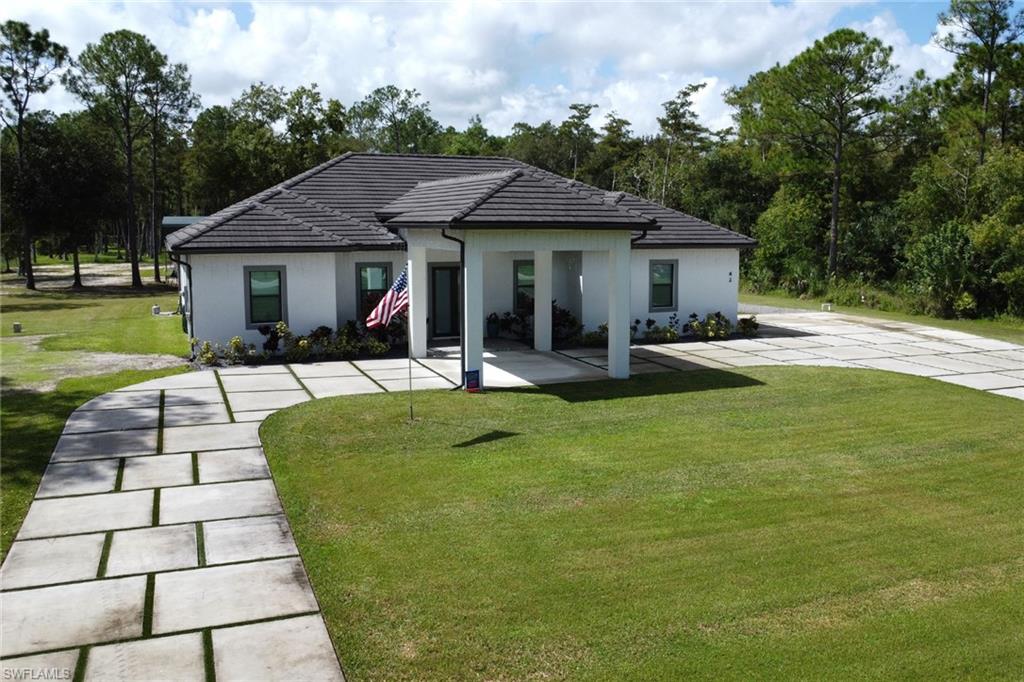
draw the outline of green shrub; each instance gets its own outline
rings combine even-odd
[[[218,357],[216,350],[210,341],[203,341],[197,356],[199,362],[204,365],[211,366],[217,363]]]
[[[1007,271],[1002,272],[997,275],[997,280],[1004,288],[1006,292],[1007,302],[1007,312],[1012,315],[1019,316],[1024,316],[1024,265]]]
[[[390,350],[390,345],[372,336],[367,336],[362,343],[363,347],[368,354],[372,357],[384,355]]]
[[[953,311],[956,317],[962,319],[968,319],[976,317],[977,311],[977,303],[975,298],[970,292],[962,292],[953,303]]]
[[[965,227],[961,223],[951,221],[924,236],[909,249],[907,265],[918,290],[929,297],[935,313],[948,317],[953,311],[955,301],[967,288],[972,278],[973,249]]]
[[[579,338],[580,344],[585,347],[607,347],[608,341],[608,327],[607,323],[603,323],[594,331],[582,332]]]
[[[582,328],[582,326],[572,313],[568,310],[557,305],[556,301],[552,301],[552,341],[556,343],[561,343],[578,338]]]
[[[246,354],[247,348],[240,336],[234,336],[229,341],[224,353],[224,359],[227,364],[234,365],[242,362]]]
[[[756,319],[756,315],[744,318],[739,318],[737,325],[737,331],[745,337],[753,337],[757,335],[759,328],[759,324]]]
[[[651,319],[647,319],[643,340],[648,343],[668,343],[677,341],[680,336],[680,331],[679,318],[674,312],[669,318],[667,324],[663,326],[657,325],[655,320]]]
[[[505,312],[500,319],[499,326],[501,334],[507,336],[526,342],[532,337],[533,331],[530,317],[519,313]]]
[[[308,338],[304,336],[295,336],[289,335],[285,342],[284,355],[287,362],[291,363],[302,362],[308,360],[311,354],[312,348],[312,344]]]
[[[696,313],[691,313],[690,317],[685,329],[698,339],[703,340],[724,339],[728,337],[732,330],[732,323],[720,312],[715,312],[706,316],[702,321]]]

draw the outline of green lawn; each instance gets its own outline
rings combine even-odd
[[[61,381],[54,390],[42,392],[8,388],[5,382],[0,409],[0,432],[2,436],[2,465],[0,473],[0,553],[5,556],[23,520],[67,418],[79,406],[98,395],[139,382],[186,371],[183,365],[178,368],[142,371],[125,371],[98,376],[71,378]]]
[[[185,356],[189,353],[188,340],[182,332],[180,317],[155,318],[150,313],[152,305],[160,305],[163,311],[173,311],[177,308],[178,294],[171,288],[152,285],[137,293],[127,287],[100,290],[87,288],[81,292],[65,290],[43,290],[32,292],[6,287],[0,297],[0,313],[3,321],[0,327],[0,338],[14,337],[12,322],[22,322],[22,336],[43,334],[52,335],[42,341],[41,347],[46,350],[64,351],[73,350],[130,353],[162,353]]]
[[[645,375],[623,382],[598,382],[472,395],[455,392],[416,393],[417,423],[408,425],[405,394],[381,394],[314,401],[272,415],[261,431],[276,483],[348,679],[575,679],[1017,677],[1024,668],[1024,477],[1024,405],[1014,400],[924,379],[871,371],[787,367]]]
[[[149,312],[154,303],[173,311],[178,295],[165,287],[152,287],[137,293],[127,288],[86,289],[82,292],[43,290],[32,293],[6,285],[0,293],[0,437],[3,443],[0,464],[0,554],[5,556],[31,501],[54,446],[71,411],[99,394],[145,380],[184,371],[188,345],[178,317],[154,317]],[[99,359],[96,352],[175,355],[182,358],[179,366],[153,370],[128,370],[120,360]],[[24,332],[16,336],[11,329],[14,321],[22,322]],[[25,338],[44,334],[41,339]]]
[[[107,264],[127,264],[125,251],[121,251],[120,258],[116,251],[111,251],[96,253],[85,251],[80,252],[80,264],[87,264],[100,263]],[[57,265],[72,266],[72,260],[70,254],[65,260],[59,256],[51,256],[43,254],[38,254],[34,266]],[[140,265],[152,265],[152,257],[147,254],[140,253]],[[167,253],[162,251],[160,256],[162,264],[167,261]],[[12,268],[16,269],[18,263],[12,259]]]
[[[985,336],[1024,345],[1024,319],[1006,316],[993,319],[946,319],[929,316],[885,311],[860,306],[834,306],[833,311],[854,315],[910,322]],[[795,308],[819,311],[822,305],[828,299],[803,299],[779,294],[765,295],[741,291],[739,299],[741,303],[788,308]]]

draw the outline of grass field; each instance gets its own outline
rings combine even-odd
[[[1004,317],[992,319],[946,319],[927,316],[885,311],[859,306],[833,306],[836,312],[909,322],[966,332],[1019,344],[1024,344],[1024,318]],[[743,291],[740,295],[740,303],[787,308],[795,308],[819,311],[826,299],[804,299],[782,295],[763,295]]]
[[[872,371],[787,367],[645,375],[623,382],[594,382],[473,395],[445,392],[416,393],[417,423],[407,424],[406,395],[381,394],[314,401],[270,416],[261,431],[278,488],[348,679],[576,679],[1016,677],[1024,667],[1024,476],[1022,408],[1017,401],[928,380]]]
[[[153,317],[149,311],[154,303],[173,311],[178,296],[168,288],[154,287],[137,293],[127,288],[86,289],[82,292],[43,290],[32,292],[6,285],[0,291],[0,437],[2,441],[2,460],[0,464],[0,552],[4,557],[24,517],[66,419],[75,408],[99,394],[148,379],[183,371],[189,343],[180,329],[180,317]],[[146,365],[149,353],[181,356],[180,364],[161,359],[160,364],[178,366],[151,370],[127,369],[129,365]],[[131,359],[97,355],[101,353],[126,353],[135,356]],[[11,329],[14,321],[22,322],[23,334],[15,335]]]
[[[87,289],[81,293],[64,290],[43,290],[32,292],[6,287],[0,297],[0,311],[3,321],[0,331],[0,338],[17,337],[12,330],[12,321],[22,322],[22,336],[43,334],[49,336],[41,342],[42,349],[60,351],[97,351],[131,353],[162,353],[185,356],[188,352],[188,340],[181,331],[180,317],[155,317],[150,314],[152,305],[160,305],[163,310],[172,311],[177,307],[178,297],[176,292],[166,287],[152,286],[137,293],[128,288],[93,290]]]
[[[101,263],[105,264],[126,263],[125,250],[119,254],[115,251],[110,251],[97,253],[86,251],[80,252],[80,264],[86,264]],[[72,261],[70,254],[65,260],[59,256],[51,256],[43,254],[38,254],[34,266],[60,265],[71,267]],[[152,265],[152,257],[147,254],[140,253],[140,265],[147,264]],[[160,258],[162,263],[166,262],[167,258],[166,252],[161,252]],[[12,261],[12,269],[17,267],[16,261]]]
[[[2,435],[2,466],[0,470],[0,551],[5,556],[23,520],[67,418],[78,406],[103,393],[146,380],[184,371],[185,365],[179,368],[125,371],[97,376],[63,379],[54,390],[42,392],[4,388],[0,408],[0,431]]]

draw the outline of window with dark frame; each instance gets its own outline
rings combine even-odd
[[[359,320],[365,320],[387,292],[391,285],[391,265],[386,263],[375,263],[373,264],[359,264],[358,269],[358,281],[359,285],[358,302]]]
[[[526,315],[532,315],[534,311],[534,261],[514,261],[514,309],[517,314]]]
[[[676,290],[675,281],[676,261],[650,261],[650,303],[649,308],[651,312],[660,311],[670,311],[676,309],[675,295]]]
[[[283,270],[276,268],[253,268],[247,270],[248,308],[248,321],[249,325],[274,324],[284,320],[283,299]]]

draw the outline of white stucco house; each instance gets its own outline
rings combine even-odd
[[[179,266],[185,324],[191,337],[223,343],[237,334],[257,345],[262,339],[256,328],[282,319],[297,333],[363,319],[405,266],[409,272],[409,331],[412,356],[423,357],[431,344],[462,345],[466,370],[481,369],[486,316],[515,310],[533,315],[534,349],[551,349],[551,300],[572,312],[590,331],[608,323],[609,376],[620,379],[629,375],[630,322],[652,318],[663,325],[674,312],[682,319],[718,311],[736,320],[740,251],[756,244],[750,238],[625,193],[604,191],[507,158],[347,153],[168,235],[167,246]]]

